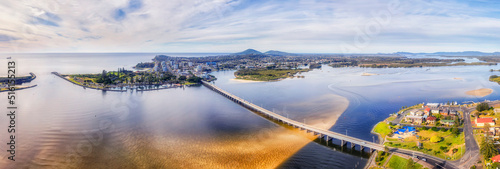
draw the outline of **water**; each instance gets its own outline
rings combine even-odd
[[[257,167],[302,168],[362,168],[367,160],[366,155],[334,149],[310,141],[298,133],[272,123],[202,86],[135,93],[107,92],[84,89],[49,74],[53,71],[67,74],[76,73],[100,73],[103,69],[114,70],[120,67],[130,68],[139,62],[150,61],[156,54],[29,54],[1,55],[0,65],[6,65],[5,56],[11,56],[19,63],[18,74],[33,72],[39,77],[30,83],[39,85],[35,88],[17,91],[19,110],[17,116],[17,158],[15,164],[3,158],[0,162],[1,168],[19,168],[23,167],[44,168],[60,167],[67,168],[149,168],[155,167],[190,168],[253,168]],[[304,73],[305,79],[288,79],[277,82],[244,83],[232,80],[234,71],[213,72],[217,78],[216,85],[238,96],[295,120],[330,128],[330,130],[374,142],[370,129],[377,123],[404,106],[408,106],[423,102],[471,101],[498,100],[499,84],[488,81],[488,77],[497,72],[489,72],[490,69],[500,69],[500,66],[464,66],[421,68],[389,68],[383,69],[361,68],[332,68],[325,66],[320,70]],[[464,91],[490,87],[495,92],[485,97],[467,96]],[[1,130],[0,142],[7,142],[6,131]],[[0,120],[0,126],[7,126],[8,122],[4,115]],[[379,75],[361,77],[362,73],[374,73]],[[6,101],[1,101],[0,108],[6,108]],[[0,146],[0,152],[6,152],[6,146]],[[7,74],[5,69],[0,75]]]

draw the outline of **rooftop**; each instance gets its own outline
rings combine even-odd
[[[491,118],[479,118],[475,121],[477,121],[477,123],[493,123],[493,119]]]

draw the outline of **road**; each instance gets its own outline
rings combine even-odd
[[[464,126],[463,130],[465,137],[466,150],[464,156],[459,160],[450,162],[459,167],[462,168],[468,168],[474,164],[479,160],[479,148],[477,143],[473,136],[473,128],[471,123],[470,114],[475,108],[469,108],[464,111]]]

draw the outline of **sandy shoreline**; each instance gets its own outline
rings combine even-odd
[[[468,91],[466,93],[467,95],[476,96],[483,97],[489,95],[493,92],[493,90],[488,88],[482,88],[480,89]]]
[[[242,83],[255,83],[266,82],[264,81],[256,81],[250,80],[238,79],[234,78],[229,80],[232,81]]]
[[[361,75],[362,76],[371,76],[378,75],[380,74],[370,73],[366,73],[366,72]]]

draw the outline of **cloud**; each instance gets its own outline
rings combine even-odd
[[[280,50],[292,52],[315,53],[341,53],[344,45],[350,46],[350,52],[359,53],[369,53],[403,51],[418,52],[476,50],[488,52],[497,50],[500,46],[500,4],[495,1],[466,1],[450,0],[440,1],[418,0],[399,1],[369,0],[342,0],[336,1],[302,0],[283,1],[273,0],[180,0],[158,1],[151,0],[69,1],[50,0],[25,3],[14,1],[0,1],[0,20],[0,33],[9,37],[18,37],[14,44],[19,52],[235,52],[250,48],[262,50]],[[356,40],[362,37],[368,37],[368,44]],[[4,45],[0,52],[11,52]]]
[[[0,34],[0,42],[4,42],[18,40],[19,38],[14,37],[6,35]]]

